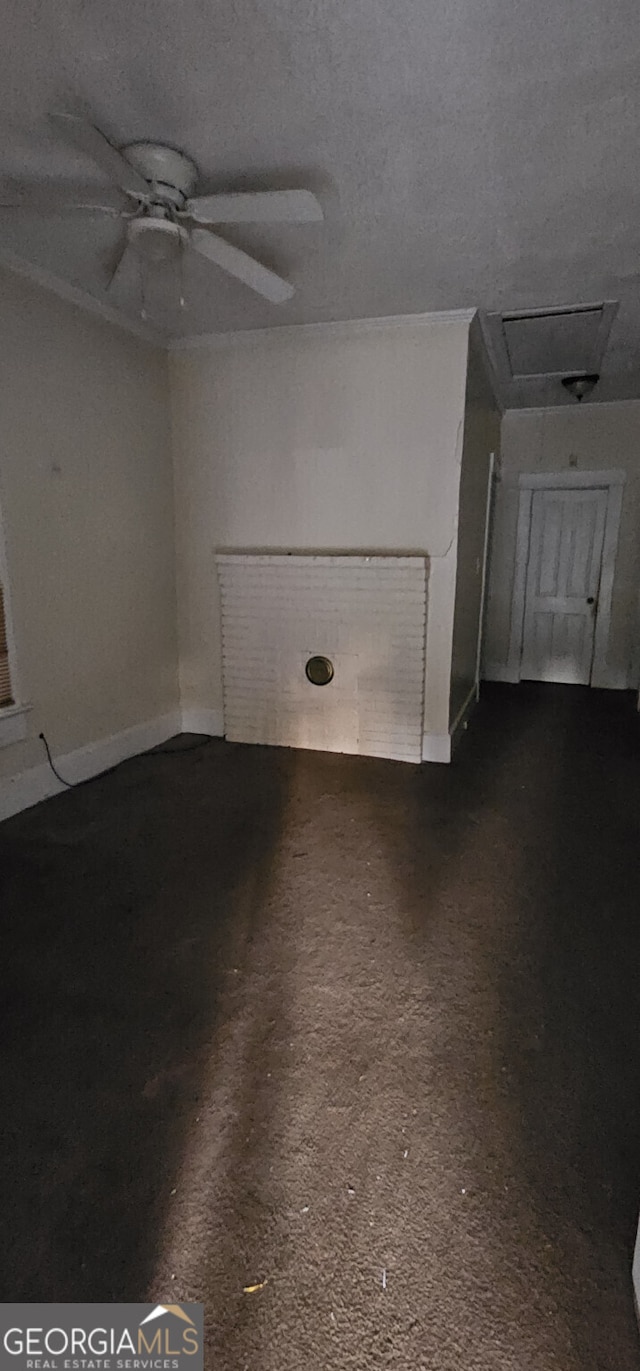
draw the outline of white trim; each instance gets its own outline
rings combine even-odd
[[[486,603],[487,574],[493,502],[495,466],[495,452],[491,452],[489,456],[489,469],[488,473],[484,536],[482,562],[480,595],[475,676],[475,684],[476,700],[479,699],[480,687],[482,650]]]
[[[458,712],[450,728],[450,756],[455,751],[466,728],[470,717],[477,705],[479,697],[479,691],[474,683]]]
[[[640,1223],[639,1221],[634,1249],[632,1265],[632,1279],[635,1309],[637,1319],[640,1324]]]
[[[117,734],[88,744],[67,754],[54,757],[54,764],[64,779],[73,784],[93,778],[124,760],[157,746],[180,732],[180,714],[176,711],[151,721],[136,725]],[[64,791],[66,787],[57,780],[47,762],[12,776],[0,779],[0,821]]]
[[[511,608],[509,647],[507,659],[507,668],[510,680],[517,683],[520,679],[520,671],[522,651],[525,605],[526,581],[528,561],[531,518],[532,492],[531,488],[523,488],[520,492],[516,535],[515,566]]]
[[[630,670],[626,671],[616,671],[608,667],[602,672],[602,679],[594,680],[592,675],[591,686],[599,689],[616,690],[625,691],[629,689],[634,689],[633,681]]]
[[[607,308],[613,307],[617,309],[618,301],[599,301],[587,302],[579,301],[569,305],[541,306],[530,308],[523,307],[505,311],[499,316],[508,322],[520,321],[526,319],[531,319],[551,317],[561,317],[568,314],[574,314],[600,312]]]
[[[453,753],[458,745],[463,734],[467,727],[468,721],[478,702],[478,695],[475,682],[471,687],[456,715],[447,734],[441,734],[427,733],[423,735],[422,752],[422,762],[445,764],[451,763]]]
[[[23,704],[21,705],[11,705],[0,709],[0,748],[24,740],[27,734],[27,721],[26,716],[32,706]]]
[[[503,322],[516,321],[526,318],[540,318],[592,312],[600,310],[600,318],[597,328],[590,365],[585,368],[569,370],[555,370],[543,374],[545,378],[578,377],[584,375],[585,370],[591,374],[599,373],[611,329],[619,307],[619,301],[605,301],[595,305],[585,305],[575,306],[569,309],[563,308],[544,309],[507,314],[503,316]],[[512,373],[514,382],[538,379],[538,373]]]
[[[509,646],[507,665],[508,679],[517,683],[521,678],[521,665],[527,574],[533,491],[537,489],[608,489],[608,494],[594,640],[594,650],[590,684],[595,688],[625,689],[628,685],[608,669],[606,660],[610,625],[617,548],[626,473],[618,469],[587,471],[571,469],[562,472],[523,474],[519,477],[519,500]]]
[[[189,733],[220,737],[224,737],[224,721],[222,709],[200,708],[183,708],[181,714],[181,733]]]
[[[48,270],[28,261],[4,248],[0,250],[0,265],[15,274],[31,281],[45,290],[135,336],[147,343],[166,350],[167,340],[144,324],[130,318],[82,288],[71,284]]]
[[[241,341],[248,343],[270,337],[298,337],[300,332],[333,336],[345,333],[367,333],[375,329],[454,322],[470,323],[478,312],[475,308],[427,312],[411,314],[269,326],[262,328],[188,335],[181,338],[170,338],[157,332],[142,321],[138,321],[112,307],[84,288],[74,285],[47,269],[29,261],[7,249],[0,249],[0,266],[35,283],[44,289],[154,346],[172,353],[200,348],[220,347]]]
[[[626,481],[626,472],[621,469],[597,470],[579,470],[575,467],[555,473],[524,473],[519,475],[518,484],[521,489],[574,489],[623,486]]]
[[[263,328],[193,335],[170,340],[166,346],[170,353],[202,348],[217,348],[239,343],[250,344],[270,338],[278,339],[297,338],[301,335],[322,336],[351,336],[391,328],[403,328],[407,326],[426,326],[454,322],[471,324],[477,312],[476,308],[445,311],[329,321],[268,326]]]
[[[487,662],[482,673],[482,679],[486,681],[510,684],[517,684],[520,678],[519,673],[514,675],[512,669],[507,665]]]
[[[514,674],[508,665],[487,662],[484,667],[482,674],[482,680],[489,682],[512,684],[520,684],[520,673]],[[636,689],[635,685],[630,686],[626,675],[615,673],[609,669],[606,675],[606,680],[600,688],[619,690]]]
[[[496,372],[499,385],[507,395],[512,386],[522,383],[531,384],[550,379],[572,375],[582,375],[584,370],[599,372],[610,331],[620,303],[611,299],[588,303],[580,302],[565,306],[505,311],[486,311],[482,313],[481,320],[487,348]],[[593,345],[592,361],[589,367],[576,371],[554,371],[530,373],[513,373],[505,332],[504,324],[518,320],[532,318],[560,317],[596,311],[601,313]]]
[[[566,414],[567,407],[579,408],[583,413],[589,405],[595,405],[599,408],[613,407],[617,408],[621,405],[640,405],[640,397],[628,397],[623,399],[603,401],[591,396],[581,401],[579,407],[570,399],[561,404],[550,405],[546,404],[535,406],[516,406],[508,407],[504,412],[511,417],[520,415],[524,416],[539,415],[542,409],[545,414]]]
[[[12,589],[6,550],[2,502],[2,492],[0,489],[0,586],[2,587],[5,625],[9,664],[9,676],[14,704],[2,713],[6,716],[9,711],[23,708],[23,702],[12,603]],[[19,741],[17,734],[15,738],[7,738],[7,741]],[[7,733],[4,729],[0,735],[0,739]]]
[[[214,554],[216,562],[223,565],[240,563],[246,566],[306,567],[312,562],[325,567],[329,559],[333,567],[352,567],[388,566],[390,560],[402,566],[408,564],[410,568],[425,564],[428,559],[427,553],[398,553],[388,552],[367,554],[360,552],[347,553],[337,552],[319,553],[311,550],[298,552],[259,552],[248,551],[218,552]]]
[[[600,585],[597,599],[593,657],[590,684],[597,688],[621,688],[619,682],[614,684],[612,674],[607,667],[607,655],[612,606],[616,561],[623,495],[623,483],[611,483],[609,487],[605,520],[604,538],[602,552]]]
[[[429,733],[423,735],[422,752],[422,762],[429,762],[447,764],[451,761],[451,737],[449,733],[442,735]]]
[[[633,638],[628,686],[636,691],[640,691],[640,592],[638,592],[636,599],[635,630]],[[638,694],[638,708],[640,711],[640,693]]]

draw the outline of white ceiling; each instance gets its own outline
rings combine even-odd
[[[188,265],[186,311],[173,308],[157,322],[176,336],[272,325],[473,307],[491,311],[563,305],[604,299],[620,301],[594,400],[640,396],[640,8],[635,0],[568,0],[552,5],[520,0],[158,0],[5,0],[0,58],[0,174],[100,183],[100,173],[47,129],[46,111],[84,107],[115,143],[152,138],[186,150],[201,166],[201,191],[305,185],[316,191],[325,206],[326,223],[225,233],[293,280],[297,294],[285,305],[270,305],[193,255]],[[101,299],[122,229],[115,222],[93,218],[46,221],[5,210],[0,214],[0,248],[26,258]],[[514,381],[509,404],[570,403],[557,381]],[[134,317],[140,308],[135,272],[115,303]]]

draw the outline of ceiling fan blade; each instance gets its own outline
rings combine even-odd
[[[272,302],[279,303],[291,298],[295,287],[243,251],[204,229],[194,229],[190,236],[190,244],[198,252]]]
[[[71,183],[56,183],[36,182],[22,183],[9,181],[0,183],[0,208],[16,208],[39,214],[62,214],[79,210],[99,212],[116,215],[124,211],[130,203],[123,194],[109,188],[93,188]]]
[[[314,194],[306,189],[262,192],[219,194],[196,197],[187,201],[185,211],[198,223],[232,224],[245,223],[298,223],[322,221],[324,217],[322,207]]]
[[[50,120],[66,139],[92,158],[114,182],[126,192],[138,196],[147,196],[149,192],[149,185],[141,175],[95,126],[81,117],[65,113],[55,113],[49,116]]]
[[[107,290],[110,291],[119,284],[124,274],[123,268],[129,260],[130,241],[126,237],[124,243],[118,256],[110,279],[107,285]]]

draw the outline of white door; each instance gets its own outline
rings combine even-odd
[[[526,586],[521,678],[584,685],[590,682],[608,492],[601,488],[587,489],[544,489],[533,492],[529,552]]]

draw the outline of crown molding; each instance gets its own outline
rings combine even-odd
[[[101,301],[82,288],[73,285],[46,269],[36,265],[5,249],[0,249],[0,264],[12,273],[28,280],[45,290],[155,347],[166,348],[167,344],[166,340],[143,323],[130,319],[111,306]]]
[[[264,328],[193,335],[168,341],[167,348],[171,354],[203,348],[221,348],[229,345],[254,344],[269,338],[276,339],[298,338],[302,335],[335,337],[359,335],[390,328],[402,328],[408,325],[429,327],[441,323],[465,323],[470,325],[478,310],[474,309],[465,309],[354,319],[270,326]]]
[[[0,249],[0,266],[83,310],[152,346],[165,350],[171,354],[210,348],[216,349],[238,344],[251,345],[269,338],[284,340],[302,335],[331,337],[352,336],[392,328],[402,328],[408,325],[429,327],[439,323],[465,323],[469,325],[478,316],[481,327],[481,342],[493,384],[494,396],[503,416],[565,413],[577,407],[570,401],[557,405],[511,406],[499,393],[501,389],[482,325],[484,315],[476,308],[438,311],[297,324],[267,326],[263,328],[193,335],[177,339],[168,339],[140,321],[133,320],[85,290],[6,249]],[[614,400],[589,399],[581,405],[581,409],[640,404],[640,397],[627,397]]]
[[[83,310],[154,346],[176,353],[197,349],[218,348],[238,344],[249,345],[269,339],[284,340],[302,335],[335,337],[359,335],[386,329],[412,326],[429,327],[443,323],[471,324],[478,312],[477,308],[436,311],[295,324],[267,326],[263,328],[190,335],[182,338],[168,339],[143,323],[128,317],[81,287],[73,285],[54,273],[33,263],[6,249],[0,249],[0,265]]]

